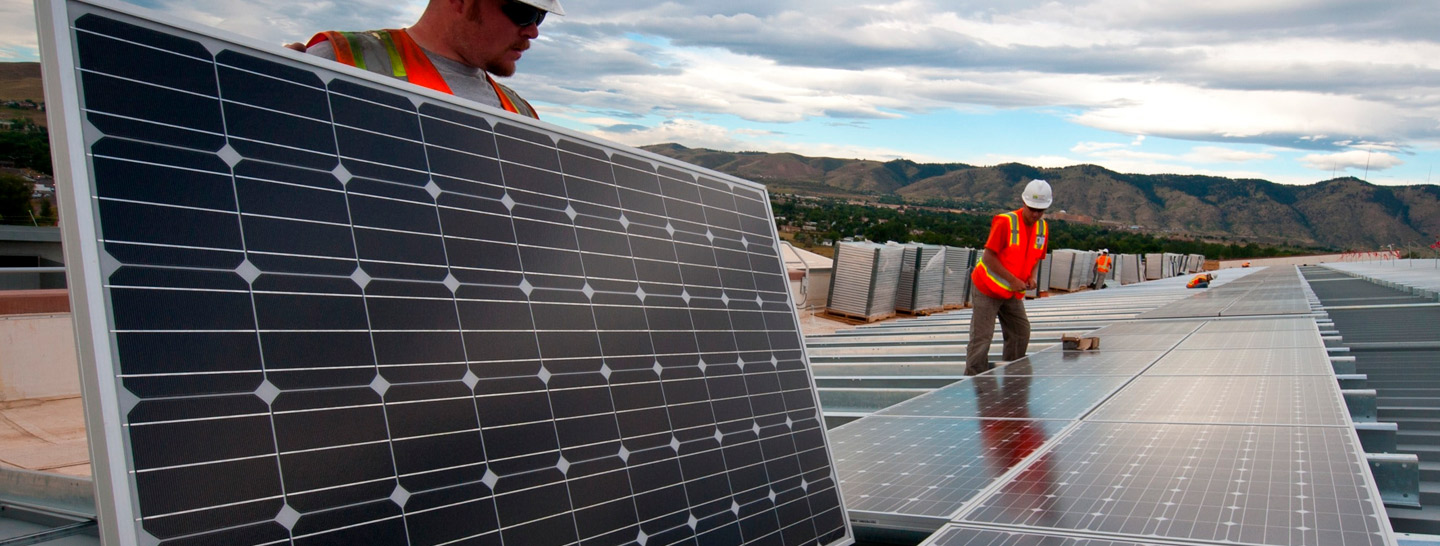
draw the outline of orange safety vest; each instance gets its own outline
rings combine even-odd
[[[1097,271],[1102,274],[1109,273],[1111,266],[1111,258],[1107,255],[1100,255],[1097,259],[1096,266],[1097,264]]]
[[[1201,274],[1191,279],[1187,284],[1187,288],[1195,288],[1204,281],[1208,283],[1210,279],[1208,274]]]
[[[387,29],[367,32],[350,32],[326,31],[318,33],[306,44],[307,48],[328,40],[334,49],[337,61],[363,70],[367,69],[362,47],[357,42],[367,36],[373,37],[383,45],[389,57],[392,76],[440,92],[453,95],[452,90],[421,47],[417,45],[404,29]],[[530,104],[509,88],[500,84],[482,71],[487,81],[495,91],[501,105],[506,111],[538,119],[538,115]]]
[[[1048,240],[1048,224],[1042,218],[1032,230],[1027,230],[1019,211],[1012,211],[996,216],[997,220],[1002,218],[1008,223],[1009,235],[1005,248],[999,252],[1000,262],[999,266],[1003,267],[1015,276],[1022,279],[1028,279],[1037,263],[1044,258]],[[999,275],[993,273],[988,269],[998,264],[986,264],[983,257],[972,272],[972,283],[988,296],[999,299],[1024,298],[1024,287],[1009,287]],[[992,223],[992,230],[1000,228]]]

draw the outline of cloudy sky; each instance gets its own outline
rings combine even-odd
[[[1011,161],[1046,167],[1091,163],[1121,172],[1203,174],[1308,184],[1348,174],[1386,185],[1440,183],[1440,8],[1434,0],[1091,0],[1065,2],[1026,0],[562,0],[568,16],[549,18],[509,84],[538,106],[544,120],[634,146],[675,141],[690,147],[799,153],[804,155],[992,165]],[[133,4],[273,43],[303,39],[321,29],[354,30],[407,25],[416,18],[425,0],[256,0],[132,0]],[[31,0],[0,0],[0,62],[37,59]]]

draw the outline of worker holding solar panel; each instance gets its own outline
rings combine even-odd
[[[1037,285],[1037,264],[1045,257],[1048,246],[1048,225],[1042,217],[1053,201],[1051,186],[1045,180],[1031,180],[1022,193],[1023,207],[994,217],[980,263],[972,270],[972,283],[976,286],[967,352],[966,375],[977,375],[994,367],[988,360],[989,347],[993,338],[996,319],[1001,323],[1004,339],[1003,360],[1012,361],[1025,356],[1030,337],[1030,324],[1024,308],[1025,292]]]
[[[514,90],[497,82],[494,77],[508,77],[516,72],[516,63],[538,34],[538,27],[548,13],[564,14],[558,0],[431,0],[419,20],[409,28],[350,32],[329,31],[318,33],[305,45],[289,43],[288,47],[488,105],[521,115],[539,119],[534,108]]]

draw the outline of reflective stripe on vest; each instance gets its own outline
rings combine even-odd
[[[989,270],[986,266],[982,256],[978,262],[976,268],[987,278],[1006,291],[1014,292],[1003,280],[992,273]]]
[[[1015,246],[1020,244],[1020,240],[1019,220],[1015,212],[1011,212],[1001,215],[1009,221],[1010,232],[1009,245]]]
[[[1016,268],[1020,268],[1033,257],[1032,254],[1042,254],[1039,258],[1043,259],[1043,252],[1048,240],[1048,223],[1041,219],[1035,227],[1033,241],[1026,242],[1022,241],[1021,219],[1016,211],[996,216],[1005,219],[1010,230],[1006,248],[997,254],[1001,259],[1001,264],[987,264],[983,257],[978,261],[971,280],[985,289],[981,290],[992,297],[1015,297],[1024,291],[1012,288],[992,269],[996,267],[1005,267],[1007,261],[1021,260],[1019,263],[1012,263]],[[1021,274],[1007,268],[1011,273],[1019,277],[1033,273],[1033,266],[1032,271]],[[995,293],[1005,293],[1009,296],[996,296]]]
[[[358,42],[367,36],[372,37],[383,46],[390,62],[391,76],[446,94],[454,93],[421,47],[417,45],[404,29],[388,29],[366,33],[327,31],[318,33],[307,43],[308,47],[327,40],[331,42],[338,62],[362,69],[367,69],[363,49]],[[527,102],[512,90],[496,82],[489,74],[482,71],[486,81],[495,92],[501,107],[506,111],[538,119],[536,112]]]
[[[1012,247],[1021,245],[1020,236],[1020,220],[1014,211],[1000,215],[1006,218],[1009,223],[1010,231],[1009,243]],[[1034,243],[1034,248],[1038,249],[1044,247],[1044,241],[1048,239],[1048,224],[1045,220],[1041,219],[1036,232],[1037,237]]]

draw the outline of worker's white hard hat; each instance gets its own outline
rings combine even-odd
[[[553,14],[560,15],[565,15],[564,11],[558,0],[516,0],[522,3],[526,4]]]
[[[1048,209],[1051,205],[1053,200],[1051,187],[1046,181],[1037,179],[1032,181],[1025,187],[1022,198],[1027,207],[1039,209]]]

